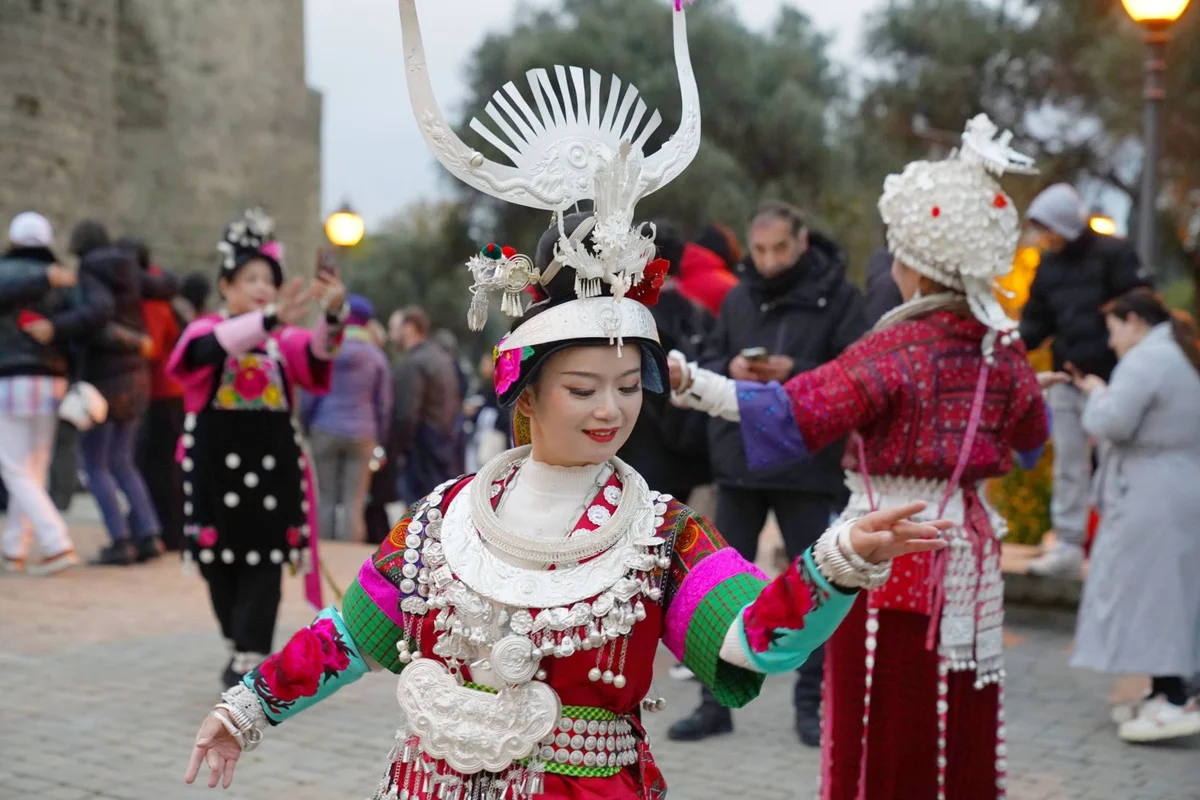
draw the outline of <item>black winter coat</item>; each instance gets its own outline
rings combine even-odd
[[[12,248],[0,258],[0,376],[41,375],[68,377],[72,342],[102,329],[113,313],[113,300],[107,291],[91,276],[81,274],[78,286],[68,289],[54,289],[50,285],[46,269],[58,260],[50,250],[43,248]],[[19,319],[22,310],[36,313],[50,321],[55,329],[55,339],[44,346],[20,330]]]
[[[712,481],[706,431],[708,416],[700,412],[677,408],[667,400],[646,395],[638,420],[627,442],[617,454],[638,471],[653,490],[673,495],[684,503],[693,489]],[[700,346],[716,325],[715,318],[705,309],[683,295],[669,282],[661,291],[658,303],[651,307],[664,351],[678,350],[690,359],[698,358]]]
[[[141,292],[142,272],[136,262],[119,248],[101,247],[87,254],[80,264],[80,274],[95,279],[107,289],[113,298],[113,325],[107,326],[102,334],[93,337],[83,354],[82,378],[97,388],[109,402],[109,417],[115,421],[128,421],[141,416],[149,405],[149,363],[141,353],[140,340],[145,331],[141,307],[142,296]]]
[[[764,347],[772,354],[790,356],[795,362],[793,375],[810,370],[831,361],[867,331],[864,297],[846,278],[846,255],[835,243],[818,234],[810,232],[810,247],[792,270],[797,270],[788,281],[764,281],[748,259],[738,266],[742,281],[725,296],[715,330],[706,343],[700,365],[726,376],[731,360],[745,348]],[[836,443],[817,453],[810,461],[754,473],[747,467],[739,424],[710,418],[708,425],[710,455],[716,481],[721,485],[754,489],[787,489],[824,494],[835,499],[845,496],[843,472],[840,463],[845,443]],[[786,288],[774,292],[782,282]]]
[[[1135,250],[1126,240],[1097,234],[1089,230],[1058,253],[1044,255],[1030,290],[1030,296],[1022,315],[1020,330],[1023,341],[1029,349],[1036,349],[1048,338],[1053,338],[1052,346],[1055,369],[1062,369],[1069,361],[1084,372],[1107,380],[1116,364],[1116,355],[1109,349],[1107,328],[1100,309],[1108,302],[1136,287],[1148,284],[1148,275],[1142,268]]]

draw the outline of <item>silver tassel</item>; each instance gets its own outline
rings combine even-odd
[[[468,320],[469,328],[473,331],[482,331],[486,325],[488,317],[488,312],[489,304],[486,290],[481,289],[474,292],[471,301],[468,313]]]
[[[513,291],[509,290],[504,293],[502,301],[502,310],[506,315],[516,318],[524,316],[528,308],[527,301],[529,297],[527,293],[523,291]]]

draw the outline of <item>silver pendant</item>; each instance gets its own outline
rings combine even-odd
[[[533,655],[533,643],[523,636],[509,635],[500,640],[492,647],[490,661],[495,674],[505,685],[516,686],[527,683],[535,676],[539,664]]]
[[[397,696],[409,733],[419,737],[421,751],[431,758],[444,760],[452,769],[464,775],[473,775],[483,771],[500,772],[516,761],[534,755],[542,739],[554,731],[561,714],[561,702],[555,691],[545,683],[535,681],[490,694],[461,686],[443,663],[422,658],[406,666],[398,681]]]

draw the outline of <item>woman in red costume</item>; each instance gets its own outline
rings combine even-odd
[[[983,481],[1009,472],[1015,453],[1034,462],[1047,437],[1049,420],[1038,382],[1010,321],[994,298],[992,282],[1010,269],[1019,235],[1019,214],[992,175],[1031,171],[1030,160],[1008,149],[1009,138],[982,115],[968,124],[961,149],[944,162],[916,162],[887,179],[879,206],[894,257],[893,274],[906,302],[881,320],[874,331],[833,362],[780,384],[737,383],[671,357],[675,402],[742,422],[748,462],[755,469],[803,458],[856,431],[845,461],[852,498],[842,519],[845,523],[873,510],[923,500],[929,515],[953,520],[949,549],[906,560],[885,584],[860,599],[827,648],[821,796],[824,800],[932,799],[979,800],[1005,797],[1006,767],[1002,655],[1003,591],[999,550],[1006,526],[982,496]]]

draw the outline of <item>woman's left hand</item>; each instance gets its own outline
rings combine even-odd
[[[953,523],[947,520],[916,522],[909,518],[926,510],[927,504],[920,502],[869,513],[857,521],[850,530],[850,542],[855,553],[868,562],[878,564],[898,557],[915,553],[937,551],[947,546],[947,542],[940,537],[940,533],[953,527]]]
[[[319,272],[315,282],[318,300],[322,303],[323,308],[328,312],[336,314],[340,311],[345,300],[346,290],[338,272],[333,269]]]

